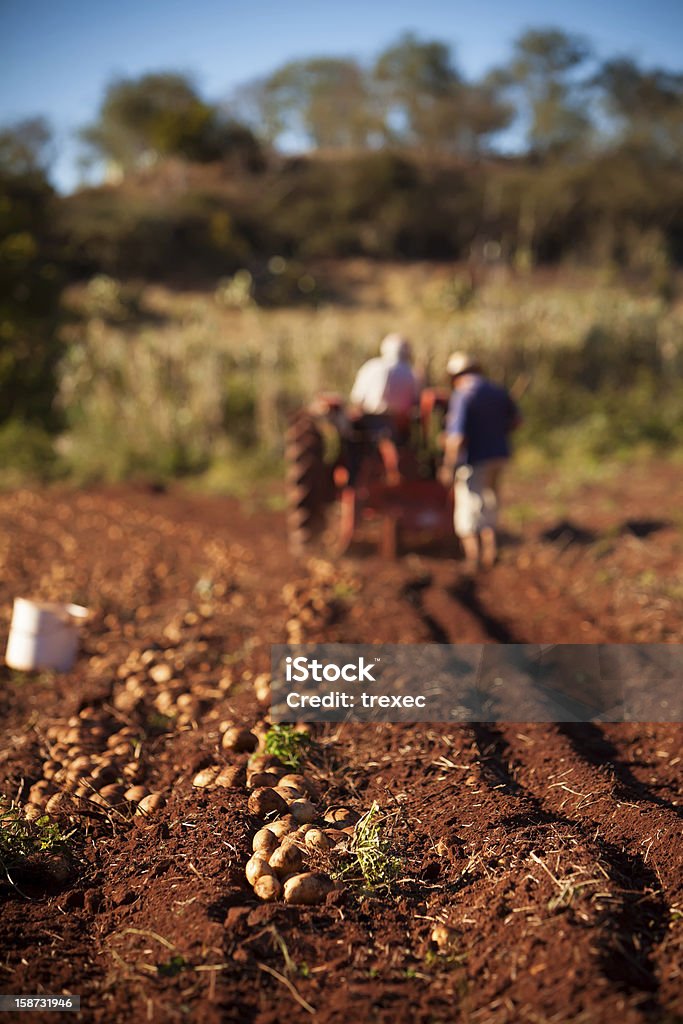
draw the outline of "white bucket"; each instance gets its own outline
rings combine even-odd
[[[5,659],[7,665],[15,670],[26,671],[37,669],[48,669],[65,672],[72,668],[77,654],[79,639],[79,626],[88,616],[89,610],[77,605],[33,601],[21,598],[15,598]]]

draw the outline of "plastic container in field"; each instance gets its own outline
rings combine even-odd
[[[19,671],[44,670],[69,671],[75,662],[79,643],[79,626],[89,615],[88,609],[78,605],[34,601],[22,598],[15,598],[5,659],[8,666]]]

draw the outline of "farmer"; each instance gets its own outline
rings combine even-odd
[[[444,458],[439,477],[446,486],[451,486],[455,475],[454,492],[455,507],[454,524],[456,534],[461,540],[465,554],[467,571],[475,571],[480,565],[486,569],[494,565],[497,555],[496,531],[500,481],[503,469],[510,456],[509,433],[521,423],[519,411],[507,391],[484,377],[475,358],[462,352],[455,352],[448,358],[447,371],[451,380],[452,394],[449,404],[444,441]]]
[[[412,414],[419,400],[419,384],[411,366],[412,350],[409,342],[401,334],[391,333],[382,340],[379,356],[365,362],[358,371],[350,394],[351,416],[361,430],[360,441],[350,443],[348,452],[350,480],[354,481],[368,443],[378,449],[384,463],[387,484],[398,485],[400,481],[398,445],[405,443],[409,436]]]
[[[380,355],[365,362],[358,371],[350,395],[351,402],[365,416],[391,417],[400,420],[407,420],[417,403],[419,395],[419,385],[411,366],[412,354],[410,343],[400,334],[393,333],[386,336],[381,343]]]

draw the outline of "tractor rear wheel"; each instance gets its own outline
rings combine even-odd
[[[295,553],[300,553],[324,531],[326,516],[326,508],[329,503],[332,480],[332,469],[325,463],[324,454],[325,449],[323,437],[316,423],[315,417],[305,411],[300,411],[293,416],[285,436],[285,455],[287,466],[287,524],[290,549]]]

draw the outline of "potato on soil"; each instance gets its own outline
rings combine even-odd
[[[258,879],[265,876],[274,874],[274,869],[269,864],[267,860],[257,854],[253,854],[247,863],[245,869],[245,873],[248,881],[253,887]]]
[[[124,794],[124,799],[129,802],[134,803],[140,802],[145,796],[147,792],[143,785],[136,785],[126,790]]]
[[[327,828],[323,830],[325,835],[332,845],[336,845],[340,843],[348,841],[348,834],[339,829],[333,828]]]
[[[229,728],[224,732],[221,743],[223,749],[239,753],[242,752],[251,752],[255,750],[258,744],[257,738],[250,730],[234,726]]]
[[[440,922],[433,927],[430,938],[432,942],[437,945],[439,949],[447,948],[453,941],[456,935],[455,930]]]
[[[290,786],[300,791],[302,795],[315,800],[318,796],[317,789],[311,780],[302,774],[295,774],[291,773],[281,777],[278,783],[282,786]]]
[[[138,804],[136,811],[136,815],[147,815],[152,813],[165,805],[165,799],[161,793],[153,792],[143,798]]]
[[[193,787],[200,788],[207,788],[213,785],[219,770],[217,766],[213,766],[200,770],[195,776],[192,783]]]
[[[280,794],[270,787],[259,787],[252,792],[248,801],[248,807],[250,812],[261,818],[275,814],[282,815],[287,813],[288,809],[287,803]]]
[[[328,893],[333,889],[333,883],[326,874],[307,872],[290,877],[284,884],[284,897],[286,904],[315,905],[323,902]]]
[[[329,822],[339,828],[344,828],[355,825],[360,818],[359,814],[351,809],[344,807],[330,808],[325,814],[325,821]]]
[[[279,784],[273,788],[289,803],[295,800],[301,799],[303,795],[300,791],[292,787],[284,786]]]
[[[116,806],[124,802],[125,787],[116,784],[112,784],[104,787],[99,791],[99,795],[106,803],[110,807]]]
[[[255,835],[252,842],[252,848],[254,852],[268,859],[278,846],[279,840],[277,836],[268,828],[261,828]]]
[[[49,815],[54,815],[67,814],[72,808],[72,802],[70,797],[66,794],[62,792],[58,792],[49,798],[45,805],[45,812]]]
[[[285,836],[293,832],[297,829],[297,824],[291,814],[288,814],[278,820],[268,824],[268,828],[276,837],[279,841]]]
[[[296,822],[301,825],[306,824],[310,824],[318,818],[318,812],[314,804],[310,801],[301,797],[291,802],[289,806],[290,813]]]
[[[259,772],[253,772],[248,775],[247,782],[248,788],[257,788],[266,787],[275,788],[279,782],[279,777],[275,772],[261,771]]]
[[[256,895],[261,899],[267,902],[273,901],[281,897],[282,893],[282,884],[275,876],[264,875],[257,879],[253,887]]]
[[[279,778],[286,773],[286,769],[275,755],[258,753],[249,758],[249,772],[271,771],[275,772]]]
[[[323,830],[316,828],[311,828],[306,833],[304,839],[305,845],[310,848],[315,850],[324,851],[331,849],[334,844],[332,840],[327,836]]]
[[[26,803],[23,809],[24,817],[29,821],[35,820],[46,814],[43,808],[34,803]]]
[[[269,864],[272,870],[280,877],[288,875],[301,870],[303,863],[303,859],[301,851],[295,843],[288,843],[281,846],[274,851],[269,860]]]
[[[227,766],[220,770],[214,781],[214,785],[219,788],[236,788],[242,785],[244,778],[244,771],[242,767],[238,766]]]

